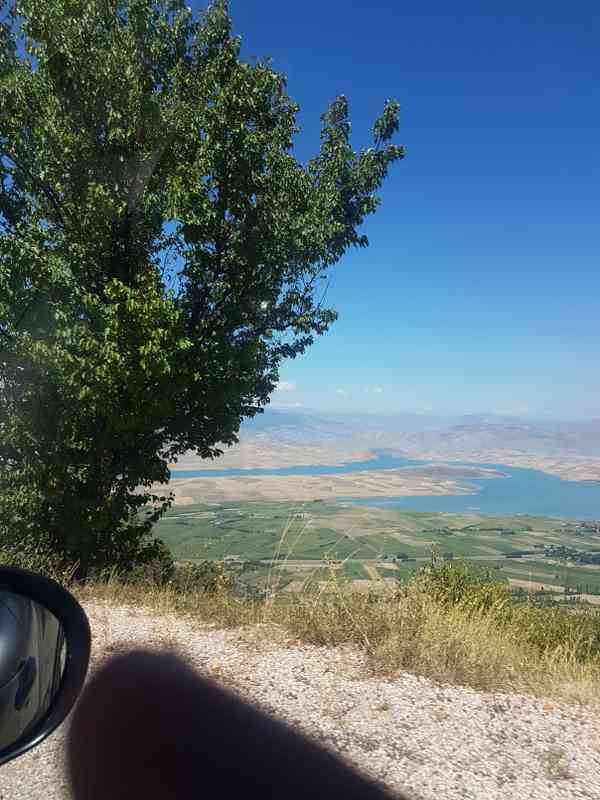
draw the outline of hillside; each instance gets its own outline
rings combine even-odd
[[[553,456],[561,455],[600,456],[600,421],[592,421],[588,423],[563,423],[551,425],[535,425],[522,423],[502,424],[481,423],[465,424],[435,431],[426,431],[404,434],[394,441],[399,446],[403,445],[410,450],[436,450],[440,452],[468,452],[480,450],[519,450],[526,453]]]
[[[572,480],[600,480],[600,420],[579,421],[529,420],[489,415],[476,415],[451,418],[412,414],[385,415],[327,415],[267,409],[264,413],[243,422],[239,435],[240,441],[212,462],[187,453],[172,468],[205,470],[275,468],[303,465],[334,465],[370,459],[375,451],[434,460],[459,460],[536,468]]]
[[[346,447],[351,443],[362,446],[373,445],[386,441],[390,446],[414,450],[436,450],[440,452],[451,452],[505,449],[550,456],[563,455],[586,456],[600,456],[600,420],[579,421],[539,420],[535,421],[491,415],[475,415],[459,417],[433,417],[415,414],[383,415],[318,415],[267,409],[264,414],[243,422],[240,433],[241,442],[249,442],[259,436],[275,442]]]

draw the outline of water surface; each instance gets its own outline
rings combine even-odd
[[[524,514],[584,519],[600,519],[600,483],[567,481],[539,470],[512,467],[500,464],[486,464],[459,462],[443,462],[453,466],[495,469],[508,477],[498,478],[457,478],[462,485],[472,488],[474,494],[468,495],[352,498],[352,502],[363,505],[416,511],[497,514]],[[433,462],[374,453],[374,458],[365,461],[353,462],[340,466],[308,465],[274,469],[236,469],[187,471],[183,470],[171,470],[171,478],[208,477],[227,477],[249,475],[313,475],[346,474],[368,470],[382,470],[425,465]]]
[[[362,498],[352,501],[360,504],[416,511],[495,514],[506,515],[516,514],[600,520],[600,483],[567,481],[538,470],[512,467],[500,464],[467,464],[463,462],[447,462],[457,466],[477,466],[495,469],[505,474],[507,478],[479,478],[459,479],[462,485],[472,487],[476,494],[468,495],[422,496],[387,498]]]
[[[332,474],[343,474],[367,470],[377,470],[411,466],[419,466],[429,462],[381,454],[377,454],[370,459],[362,461],[352,462],[342,465],[307,465],[282,468],[244,469],[202,470],[171,470],[172,478],[209,477],[228,477],[248,475],[309,475]]]

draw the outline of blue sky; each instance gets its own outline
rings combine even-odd
[[[370,248],[350,250],[332,270],[327,302],[339,312],[339,321],[302,356],[282,365],[280,390],[273,395],[273,406],[316,408],[329,411],[477,413],[600,417],[600,372],[598,363],[600,264],[600,14],[591,1],[559,3],[554,0],[487,4],[462,0],[413,4],[376,0],[283,2],[230,0],[234,32],[242,36],[242,60],[272,56],[272,67],[287,76],[287,92],[300,106],[294,156],[304,164],[319,150],[320,116],[339,93],[348,97],[355,150],[372,145],[372,125],[388,97],[400,101],[400,131],[394,141],[407,147],[407,159],[395,163],[380,193],[382,204],[360,230],[369,236]],[[207,5],[193,1],[196,18]]]
[[[354,148],[371,145],[371,127],[388,97],[401,104],[400,131],[395,140],[407,148],[407,159],[394,165],[380,193],[382,204],[361,229],[370,239],[369,249],[350,250],[332,270],[328,298],[340,319],[305,355],[283,365],[283,388],[273,396],[273,405],[301,405],[329,410],[487,412],[600,417],[599,323],[600,255],[600,99],[599,10],[590,2],[506,2],[500,5],[461,1],[411,4],[367,0],[290,3],[232,1],[230,6],[235,32],[242,36],[242,59],[272,55],[274,68],[287,75],[289,95],[300,105],[295,155],[304,164],[319,148],[320,115],[339,93],[349,99]]]

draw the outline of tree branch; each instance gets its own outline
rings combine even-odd
[[[3,148],[2,148],[0,152],[14,163],[16,167],[28,177],[33,182],[40,188],[54,207],[60,222],[64,228],[65,223],[60,206],[52,190],[33,175],[27,168],[22,165],[12,153]]]

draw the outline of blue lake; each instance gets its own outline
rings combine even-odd
[[[470,464],[463,462],[446,462],[454,466],[488,467],[502,472],[507,478],[497,478],[457,479],[463,485],[472,487],[475,494],[470,495],[373,498],[344,498],[357,504],[417,511],[442,512],[467,512],[489,514],[523,514],[600,520],[600,483],[566,481],[538,470],[518,468],[497,464]],[[225,477],[249,475],[310,475],[343,474],[367,470],[380,470],[423,465],[429,462],[385,455],[378,455],[366,461],[354,462],[341,466],[320,466],[310,465],[276,469],[176,470],[171,471],[171,478],[208,477]]]

